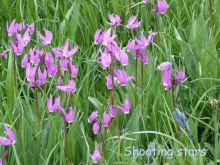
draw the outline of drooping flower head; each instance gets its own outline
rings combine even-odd
[[[121,86],[125,86],[127,84],[125,83],[129,81],[133,78],[131,77],[126,77],[126,72],[124,70],[116,69],[115,68],[115,73],[118,79],[121,84]]]
[[[60,107],[60,96],[57,98],[55,98],[55,102],[53,105],[53,101],[52,96],[51,94],[47,101],[47,107],[49,111],[49,112],[53,112]]]
[[[47,74],[47,72],[45,68],[44,67],[44,71],[42,74],[40,67],[38,69],[38,76],[39,78],[38,85],[42,86],[40,85],[42,85],[46,82]]]
[[[168,6],[166,1],[164,0],[160,1],[162,0],[158,0],[158,5],[157,3],[158,10],[161,14],[165,14],[166,11]]]
[[[8,53],[10,51],[8,50],[4,50],[0,55],[2,57]]]
[[[9,136],[10,139],[8,139],[4,137],[0,136],[0,141],[3,145],[7,146],[8,145],[12,145],[10,144],[14,145],[16,141],[15,140],[15,136],[11,129],[9,129],[5,124],[4,127],[6,130],[4,133]]]
[[[173,65],[169,62],[167,61],[162,63],[156,68],[159,70],[165,70],[163,71],[170,69],[170,67]]]
[[[35,75],[37,67],[38,66],[36,66],[32,68],[31,67],[31,63],[28,63],[27,66],[26,71],[26,75],[27,81],[35,80],[34,79]]]
[[[74,80],[69,80],[68,83],[70,85],[66,86],[57,86],[57,88],[65,92],[75,92],[76,88],[75,89],[75,84]]]
[[[107,21],[107,24],[115,26],[118,26],[120,24],[121,20],[119,16],[114,14],[113,15],[109,14],[109,18],[111,22],[110,24],[107,20],[106,23]]]
[[[78,68],[77,64],[75,65],[70,65],[71,72],[71,76],[74,78],[75,78],[78,70]]]
[[[108,127],[109,123],[110,123],[111,119],[110,115],[106,114],[106,110],[103,115],[103,122],[102,122],[105,127]]]
[[[98,120],[93,124],[93,130],[94,134],[97,134],[100,128],[100,124]]]
[[[59,107],[60,112],[61,112],[64,117],[66,122],[70,123],[73,122],[74,118],[75,118],[75,114],[72,107],[70,107],[70,109],[69,114],[66,113],[64,109],[65,108]]]
[[[23,50],[23,45],[20,43],[16,41],[16,42],[13,43],[12,41],[11,43],[14,53],[18,56],[20,56],[22,54]]]
[[[112,78],[110,74],[106,77],[105,76],[107,83],[107,87],[108,89],[112,89]]]
[[[124,105],[122,105],[121,109],[123,113],[128,114],[131,107],[130,106],[130,101],[128,97],[126,97],[125,100]]]
[[[42,29],[45,31],[46,37],[42,36],[38,31],[38,36],[43,40],[42,45],[44,46],[52,44],[51,43],[52,37],[52,33],[49,31],[45,29]]]
[[[168,86],[171,80],[172,76],[171,70],[165,70],[162,78],[163,86],[166,87]]]
[[[142,21],[140,21],[139,22],[135,20],[137,19],[137,15],[136,16],[131,16],[128,21],[127,27],[128,29],[133,29],[139,27],[141,25]],[[136,21],[136,22],[135,21]],[[135,22],[135,23],[134,23]]]
[[[104,33],[103,38],[103,44],[106,48],[107,47],[109,43],[113,42],[114,38],[118,35],[115,35],[114,29],[113,31],[113,34],[111,38],[111,28],[110,28]]]
[[[63,48],[63,57],[67,58],[70,57],[78,51],[78,46],[76,46],[76,42],[73,49],[69,51],[68,48],[69,50],[69,40],[67,39],[65,44]]]
[[[101,158],[101,155],[97,147],[95,145],[95,153],[92,155],[90,155],[91,158],[95,165],[96,164],[97,164]]]
[[[29,34],[33,34],[35,30],[35,27],[33,22],[31,25],[28,25],[28,29],[27,30],[31,33]]]
[[[97,30],[94,36],[94,43],[95,45],[99,44],[103,42],[103,38],[105,31],[100,35],[101,32],[103,28],[99,29],[101,30]]]
[[[96,120],[96,119],[98,115],[98,110],[94,112],[92,112],[92,113],[88,119],[88,122],[91,123],[95,120]]]
[[[18,24],[15,24],[16,20],[15,18],[11,23],[9,27],[8,25],[8,21],[7,24],[7,31],[9,36],[13,36],[14,34],[15,33],[16,33],[18,28]]]
[[[177,68],[175,66],[175,71],[177,72],[177,76],[176,79],[177,83],[182,81],[185,77],[185,72],[178,72]]]

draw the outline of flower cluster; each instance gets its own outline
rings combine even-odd
[[[165,90],[167,90],[172,87],[172,76],[171,69],[170,69],[172,65],[171,63],[166,61],[166,62],[161,63],[157,68],[158,70],[162,70],[164,71],[162,79],[163,85]],[[177,74],[175,82],[175,86],[179,85],[178,84],[178,82],[181,82],[185,77],[185,73],[183,72],[178,72],[177,68],[175,68],[175,69],[177,73]]]

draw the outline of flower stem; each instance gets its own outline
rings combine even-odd
[[[69,154],[68,145],[67,132],[67,124],[66,123],[64,114],[62,114],[64,123],[64,126],[65,138],[66,149],[67,155],[68,165],[70,165],[70,161]],[[66,93],[66,111],[67,109],[67,91]]]
[[[213,39],[214,41],[214,30],[213,21],[212,8],[212,4],[211,0],[209,0],[209,11],[210,15],[211,29],[211,39],[214,46]]]
[[[38,87],[36,83],[35,84],[35,97],[36,105],[37,113],[38,123],[38,127],[40,127],[40,117],[39,113],[38,102],[37,95]],[[36,77],[35,80],[36,82]]]
[[[105,161],[105,149],[104,138],[101,132],[101,129],[99,129],[100,134],[102,139],[102,143],[103,157]]]
[[[142,96],[142,116],[143,114],[143,62],[141,60],[141,82]]]
[[[157,17],[157,9],[155,12],[155,21],[156,25],[157,33],[158,42],[160,50],[159,53],[160,51],[160,62],[162,62],[162,57],[161,50],[161,46],[159,32],[158,24]],[[154,0],[154,8],[156,8],[156,0]]]
[[[175,116],[175,123],[178,137],[180,143],[182,143],[180,134],[178,124]],[[173,87],[173,83],[171,80],[172,84],[172,98],[174,110],[175,113],[175,107],[174,92],[175,88]],[[184,151],[183,153],[183,158],[185,158],[188,165],[190,165],[190,164],[186,157]],[[183,147],[181,144],[180,146],[183,151]]]

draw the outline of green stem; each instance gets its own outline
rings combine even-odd
[[[180,134],[178,124],[175,116],[175,123],[178,137],[180,143],[182,143]],[[175,107],[174,92],[175,88],[173,87],[173,83],[171,79],[172,87],[172,98],[174,110],[175,113]],[[189,161],[187,159],[184,152],[183,153],[183,158],[185,158],[188,165],[190,165]],[[181,144],[180,146],[183,151],[183,147]]]
[[[142,96],[142,116],[143,114],[143,62],[141,60],[141,82]]]
[[[38,87],[36,83],[35,84],[35,97],[36,105],[37,113],[38,123],[38,127],[40,127],[40,117],[39,113],[38,102],[37,95]],[[36,81],[36,78],[35,79]]]
[[[156,25],[157,33],[158,42],[160,50],[159,53],[160,51],[160,62],[162,62],[162,57],[161,50],[161,46],[159,32],[158,24],[157,17],[157,11],[155,11],[155,21]],[[156,0],[154,2],[154,9],[156,6]]]
[[[68,165],[70,165],[69,151],[68,146],[67,132],[67,124],[66,123],[64,114],[62,114],[64,123],[64,126],[65,138],[66,149],[67,155]],[[67,91],[66,93],[66,111],[67,109]]]
[[[104,138],[101,132],[101,128],[99,131],[102,139],[102,143],[103,157],[105,161],[105,149]]]
[[[210,15],[211,29],[211,37],[212,43],[214,39],[214,30],[213,21],[212,8],[212,4],[211,0],[209,0],[209,11]],[[215,43],[213,43],[213,44],[214,44]]]

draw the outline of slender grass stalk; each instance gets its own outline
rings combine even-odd
[[[112,106],[113,104],[113,99],[112,96],[113,98],[112,91],[112,90],[110,90],[110,102]],[[113,121],[111,118],[110,125],[110,132],[112,135],[113,127]],[[110,64],[110,70],[109,70],[111,77],[112,75],[112,64]],[[112,83],[113,81],[115,79],[112,79]]]
[[[143,114],[143,62],[141,60],[141,83],[142,97],[142,116]]]
[[[182,143],[180,134],[178,124],[175,116],[175,123],[178,137],[180,143]],[[174,91],[176,87],[173,86],[173,82],[171,80],[172,86],[172,98],[174,110],[175,113],[175,104],[174,95]],[[186,157],[184,151],[183,153],[183,157],[186,161],[188,165],[190,165],[190,164]],[[183,147],[181,144],[180,146],[183,152]]]
[[[35,82],[35,95],[36,107],[37,113],[38,123],[38,127],[40,127],[40,119],[39,110],[38,103],[37,94],[38,90],[38,86]],[[36,78],[35,76],[35,80],[36,82]]]
[[[113,61],[113,55],[111,52],[111,60],[112,58],[111,65],[112,63],[111,67],[111,71],[112,85],[113,90],[112,91],[112,102],[113,104],[111,105],[114,105],[116,117],[117,130],[118,136],[118,141],[119,145],[118,150],[118,157],[120,162],[120,156],[119,158],[120,152],[120,131],[119,126],[118,115],[116,106],[115,91],[114,76],[114,71],[115,61]]]
[[[212,4],[211,0],[209,0],[209,11],[210,15],[211,29],[211,39],[214,46],[213,39],[214,41],[214,30],[213,21],[212,8]]]
[[[159,32],[158,24],[157,17],[157,9],[155,12],[155,19],[157,34],[158,42],[160,50],[159,49],[160,55],[160,62],[162,62],[162,57],[161,50],[161,46]],[[156,8],[156,0],[154,0],[154,8]]]
[[[69,151],[68,146],[67,132],[67,124],[66,123],[64,114],[62,114],[64,123],[64,126],[65,138],[66,149],[67,155],[68,165],[70,165]],[[67,109],[67,91],[66,93],[66,111]]]
[[[105,147],[104,138],[101,131],[101,127],[100,126],[99,132],[101,136],[102,140],[102,145],[103,155],[104,161],[105,159]]]

